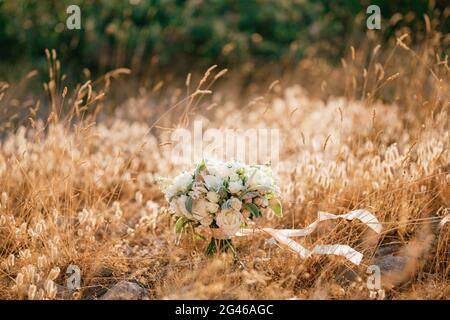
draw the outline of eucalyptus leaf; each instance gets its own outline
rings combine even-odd
[[[261,214],[258,208],[255,204],[251,203],[246,203],[245,205],[244,203],[244,208],[248,209],[252,214],[252,215],[256,217],[260,217],[261,215]]]
[[[274,198],[269,201],[269,208],[279,217],[281,217],[283,215],[282,210],[282,206],[280,200]]]
[[[188,220],[183,217],[180,217],[176,222],[175,227],[176,233],[181,233],[185,225],[188,221]]]
[[[193,201],[192,197],[189,197],[186,199],[185,206],[188,212],[192,214]]]

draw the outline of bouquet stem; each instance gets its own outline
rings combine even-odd
[[[205,252],[206,256],[211,256],[216,253],[228,252],[226,251],[231,250],[233,254],[235,259],[239,260],[231,239],[217,239],[213,237],[212,237],[210,242]]]

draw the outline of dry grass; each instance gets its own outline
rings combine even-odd
[[[392,249],[396,254],[412,258],[402,271],[383,277],[383,283],[388,299],[419,298],[449,299],[450,295],[449,274],[449,252],[450,224],[439,226],[440,219],[449,214],[450,196],[449,102],[450,88],[448,61],[437,58],[439,39],[432,36],[420,50],[413,51],[407,47],[405,38],[399,39],[394,48],[365,51],[350,50],[340,69],[323,69],[312,61],[309,70],[322,92],[321,99],[312,98],[300,85],[284,88],[276,82],[263,97],[242,105],[242,100],[224,92],[210,93],[211,86],[221,72],[217,68],[209,70],[194,90],[176,92],[157,107],[145,107],[161,84],[128,101],[111,116],[104,116],[101,110],[108,106],[103,100],[112,79],[129,70],[118,70],[97,81],[84,83],[71,91],[64,87],[55,53],[48,52],[50,80],[44,87],[50,98],[50,111],[46,121],[38,117],[40,104],[31,101],[22,101],[15,96],[14,89],[2,84],[0,103],[4,119],[2,130],[5,136],[0,148],[0,299],[58,299],[58,286],[65,286],[65,270],[71,264],[78,265],[82,272],[82,289],[72,294],[73,299],[83,298],[122,279],[136,280],[148,289],[150,298],[261,299],[313,298],[318,299],[368,299],[370,294],[366,286],[366,267],[373,263],[378,247]],[[158,176],[171,176],[183,169],[171,164],[167,133],[176,123],[187,127],[194,117],[207,118],[211,128],[281,128],[282,138],[278,181],[283,192],[284,218],[262,219],[259,225],[299,229],[314,220],[318,210],[341,213],[357,208],[366,208],[378,217],[385,227],[379,238],[356,222],[340,221],[325,224],[303,243],[308,247],[316,243],[338,243],[350,245],[365,254],[362,266],[354,267],[341,258],[321,255],[304,261],[284,248],[269,247],[261,236],[237,239],[236,245],[242,264],[234,263],[231,254],[211,259],[201,255],[207,242],[193,239],[189,234],[184,234],[179,245],[175,244],[173,221],[161,214],[166,204],[155,182]],[[360,274],[352,284],[340,280],[341,273],[350,268]],[[16,130],[12,129],[20,118],[28,120]],[[383,97],[388,97],[392,103],[382,103]],[[194,83],[190,75],[185,84]]]

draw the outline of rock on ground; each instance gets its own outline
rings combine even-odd
[[[405,267],[408,262],[409,262],[410,258],[405,256],[399,256],[385,255],[387,256],[382,256],[376,259],[375,264],[375,265],[379,266],[380,270],[384,273],[401,272]]]
[[[98,299],[103,300],[139,300],[148,299],[147,290],[138,284],[136,283],[125,281],[120,281],[106,292],[106,293]]]

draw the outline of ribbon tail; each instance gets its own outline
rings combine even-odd
[[[326,212],[319,211],[319,216],[318,221],[335,220],[333,219],[343,218],[347,220],[351,220],[355,219],[359,220],[370,228],[374,231],[379,234],[382,230],[382,226],[376,217],[368,211],[363,209],[358,209],[360,210],[355,210],[345,214],[340,215],[336,215]]]
[[[363,254],[357,251],[351,247],[347,245],[340,245],[334,244],[336,245],[316,245],[312,251],[316,254],[333,255],[342,256],[344,257],[351,262],[356,265],[358,265],[362,262]]]
[[[336,244],[332,245],[316,245],[312,251],[309,250],[290,238],[291,237],[303,237],[312,233],[317,227],[318,223],[328,220],[332,220],[342,218],[347,220],[351,220],[355,219],[359,220],[370,228],[375,232],[379,234],[383,227],[376,217],[366,210],[362,209],[358,210],[355,210],[345,214],[337,215],[326,212],[318,212],[318,219],[303,229],[275,229],[271,228],[255,229],[242,229],[235,236],[245,236],[256,233],[265,232],[272,236],[278,242],[287,246],[293,251],[299,254],[303,258],[307,258],[314,254],[335,255],[344,257],[348,260],[356,265],[360,264],[363,258],[363,254],[349,246]],[[441,227],[448,221],[449,217],[447,215],[441,222]]]
[[[280,243],[286,245],[291,250],[297,253],[303,258],[308,258],[311,254],[311,252],[307,249],[295,241],[283,235],[281,231],[268,228],[264,229],[264,230],[268,233],[276,240]]]

